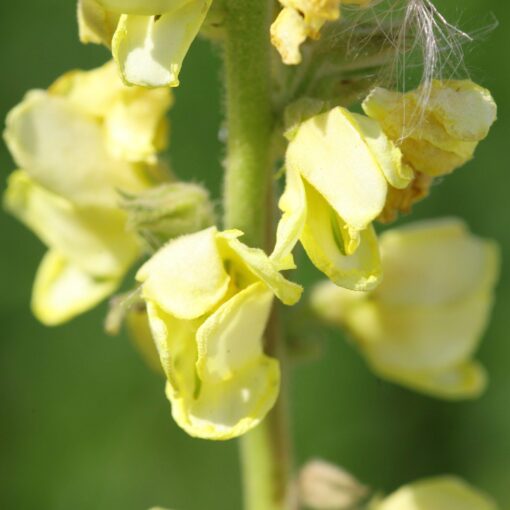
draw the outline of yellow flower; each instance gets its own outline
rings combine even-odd
[[[300,64],[301,60],[300,46],[308,38],[317,39],[320,35],[320,31],[325,22],[340,19],[340,4],[354,4],[362,6],[369,4],[371,0],[279,0],[283,7],[271,28],[271,37],[272,43],[279,52],[284,63],[290,65]]]
[[[175,420],[189,435],[211,439],[227,439],[239,436],[258,424],[274,404],[279,388],[279,369],[277,360],[267,357],[263,351],[263,337],[275,295],[284,303],[290,305],[298,301],[302,288],[286,280],[261,250],[249,248],[237,239],[242,233],[235,231],[219,232],[213,227],[197,233],[181,237],[168,243],[139,270],[136,279],[142,283],[142,296],[146,300],[150,325],[167,379],[167,395],[172,404],[172,412]]]
[[[402,152],[405,162],[412,167],[416,175],[415,181],[407,188],[401,191],[393,192],[382,219],[386,221],[392,221],[399,211],[407,212],[412,204],[427,195],[433,178],[447,174],[464,164],[472,158],[478,143],[486,137],[492,124],[496,119],[497,107],[489,91],[470,81],[444,81],[434,80],[429,91],[422,88],[403,94],[377,87],[363,102],[363,109],[368,116],[378,121],[386,135],[398,145]]]
[[[497,510],[497,505],[490,497],[474,488],[459,478],[451,476],[442,476],[418,481],[402,487],[381,501],[372,504],[369,510]]]
[[[472,358],[488,322],[493,300],[493,290],[498,276],[499,254],[496,244],[471,235],[461,220],[444,219],[420,223],[385,232],[380,238],[384,275],[382,284],[371,293],[357,293],[336,287],[326,282],[316,288],[312,297],[312,305],[321,316],[330,322],[345,326],[352,335],[375,372],[390,380],[436,397],[456,399],[477,397],[485,389],[486,377],[484,368]]]
[[[33,312],[42,322],[49,325],[59,324],[91,308],[116,289],[131,264],[139,256],[140,248],[134,234],[125,231],[126,215],[118,207],[118,190],[137,192],[150,186],[161,170],[157,163],[156,150],[161,147],[160,134],[166,123],[165,114],[170,104],[170,97],[166,91],[148,91],[124,87],[109,63],[101,68],[88,72],[79,71],[67,74],[50,87],[49,91],[32,91],[8,115],[5,139],[19,169],[11,175],[4,199],[7,209],[34,231],[49,248],[38,270],[32,297]]]
[[[338,285],[355,290],[369,290],[378,284],[380,277],[380,261],[376,237],[371,223],[381,212],[385,203],[389,185],[399,188],[406,187],[413,173],[401,163],[401,153],[384,134],[376,122],[362,115],[354,114],[343,108],[337,107],[328,112],[313,117],[303,122],[293,129],[286,155],[286,188],[279,205],[284,214],[278,227],[277,243],[272,256],[273,260],[285,260],[299,239],[312,262],[334,282]]]
[[[119,66],[123,79],[130,84],[152,87],[170,86],[176,88],[179,84],[179,75],[183,61],[207,14],[212,0],[78,0],[78,15],[81,42],[102,43],[112,47],[113,56]]]

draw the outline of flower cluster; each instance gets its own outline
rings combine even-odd
[[[279,370],[277,360],[267,357],[263,351],[263,334],[271,312],[274,295],[287,305],[295,304],[301,296],[301,287],[285,279],[262,250],[248,247],[237,239],[242,233],[238,231],[218,232],[215,227],[190,235],[181,237],[167,244],[139,270],[136,277],[142,284],[142,295],[147,304],[149,320],[164,371],[167,377],[167,395],[172,403],[173,416],[177,423],[191,435],[212,439],[225,439],[238,436],[255,426],[265,416],[276,400],[279,388]]]
[[[10,176],[5,198],[6,208],[35,232],[49,248],[38,270],[33,292],[32,305],[35,314],[45,325],[59,324],[89,309],[116,290],[129,268],[141,254],[140,245],[134,233],[126,231],[126,214],[118,205],[117,188],[132,192],[141,191],[165,179],[166,169],[160,164],[157,153],[166,146],[167,121],[165,115],[172,101],[169,91],[125,87],[117,75],[115,67],[111,63],[94,71],[68,73],[53,84],[48,91],[38,90],[30,92],[8,115],[5,139],[19,169]]]
[[[299,242],[315,267],[329,279],[314,289],[311,305],[321,318],[347,329],[377,375],[436,397],[455,399],[477,397],[486,385],[486,372],[473,357],[488,321],[500,266],[496,244],[471,235],[462,221],[453,219],[434,220],[387,231],[377,236],[375,222],[390,222],[428,194],[432,182],[468,162],[496,119],[496,106],[490,92],[468,80],[437,80],[406,93],[375,87],[360,105],[364,113],[351,112],[338,97],[312,110],[297,101],[285,135],[285,189],[278,203],[281,211],[274,244],[268,251],[242,243],[243,232],[218,226],[208,193],[199,184],[178,182],[160,156],[168,144],[168,111],[173,101],[169,88],[177,86],[182,62],[210,9],[212,0],[78,0],[80,40],[110,46],[115,60],[96,70],[68,72],[46,90],[31,91],[7,116],[5,139],[18,169],[11,174],[4,200],[6,208],[37,234],[48,248],[35,279],[32,301],[34,314],[46,325],[57,325],[89,309],[117,290],[129,269],[144,255],[149,255],[136,273],[135,288],[119,309],[147,357],[166,377],[166,391],[176,423],[192,436],[219,440],[240,436],[261,422],[279,397],[280,363],[264,351],[276,299],[289,307],[299,302],[303,288],[281,274],[295,268],[293,253]],[[342,4],[368,5],[371,0],[279,0],[283,7],[271,27],[271,36],[286,65],[301,62],[300,48],[306,39],[317,39],[325,22],[339,19]],[[495,505],[455,478],[439,478],[412,484],[371,503],[371,510],[492,510]]]

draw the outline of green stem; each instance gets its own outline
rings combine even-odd
[[[245,235],[243,239],[249,245],[268,249],[272,236],[271,150],[271,139],[274,120],[271,107],[271,62],[269,32],[273,2],[269,0],[224,0],[225,18],[226,115],[228,134],[224,202],[225,216],[225,227],[241,229]],[[267,354],[278,358],[282,365],[282,391],[278,402],[263,423],[240,439],[240,454],[244,494],[245,510],[286,510],[290,473],[289,437],[286,419],[284,353],[278,323],[278,311],[275,307],[266,335],[267,341],[266,349]]]
[[[265,235],[268,218],[266,200],[270,177],[270,155],[271,133],[273,121],[271,106],[270,46],[269,39],[270,7],[271,3],[266,0],[225,0],[226,20],[225,60],[226,74],[226,107],[228,136],[224,201],[225,211],[225,225],[230,228],[238,228],[245,233],[244,239],[248,244],[263,247],[265,243]]]
[[[282,378],[279,399],[270,413],[260,425],[240,439],[240,453],[244,494],[244,510],[282,510],[290,508],[290,481],[292,464],[289,432],[288,425],[286,359],[284,350],[286,345],[281,340],[278,324],[276,308],[271,319],[267,332],[268,342],[266,349],[268,353],[279,359],[282,372]]]

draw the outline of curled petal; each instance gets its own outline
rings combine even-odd
[[[356,249],[348,255],[345,239],[349,240],[349,231],[346,225],[320,194],[308,185],[306,190],[308,209],[314,212],[307,215],[306,224],[301,239],[304,248],[314,265],[331,279],[336,285],[358,291],[364,291],[371,290],[379,284],[381,277],[381,265],[377,240],[375,233],[371,225],[359,233],[355,241]]]
[[[168,379],[166,393],[172,405],[172,415],[179,426],[192,436],[207,439],[224,440],[240,436],[260,423],[275,402],[279,391],[280,374],[278,361],[252,350],[255,355],[249,362],[239,364],[241,358],[237,356],[230,357],[234,370],[229,378],[217,377],[217,372],[209,373],[209,367],[203,367],[198,373],[196,365],[198,354],[196,339],[197,330],[200,326],[200,320],[192,321],[177,319],[166,313],[155,304],[149,302],[148,309],[150,324],[160,358]],[[206,348],[223,349],[227,344],[221,342],[221,338],[229,328],[229,324],[224,322],[211,328],[207,325],[200,336],[203,343],[205,334],[211,334],[211,344]],[[250,306],[257,316],[265,305],[257,302],[261,298],[263,303],[267,298],[256,284],[245,296],[249,301],[254,300],[255,306]],[[238,313],[244,314],[239,308],[243,301],[243,297],[225,314],[220,312],[219,318],[220,322]],[[228,345],[232,343],[235,339],[228,339]],[[205,348],[202,342],[200,349]],[[223,352],[223,356],[229,353]]]
[[[380,165],[370,148],[365,141],[363,133],[348,111],[343,108],[338,107],[328,112],[316,116],[302,123],[287,150],[286,165],[296,170],[322,195],[341,218],[354,230],[363,231],[380,213],[384,207],[388,186]]]
[[[273,294],[261,283],[255,283],[237,294],[222,305],[201,325],[197,332],[198,360],[196,364],[200,379],[217,382],[229,380],[244,370],[247,366],[257,362],[263,353],[262,337],[268,321],[273,301]]]
[[[351,114],[352,119],[357,123],[365,141],[377,162],[378,162],[381,170],[389,184],[395,188],[402,189],[408,186],[415,175],[411,168],[402,162],[402,153],[387,137],[378,123],[365,116],[357,114]]]
[[[156,302],[164,311],[181,319],[194,319],[212,310],[222,299],[226,293],[231,279],[224,268],[216,242],[217,231],[214,227],[199,232],[181,237],[169,242],[141,267],[136,276],[137,280],[143,283],[143,296],[146,300]]]
[[[431,83],[430,93],[420,89],[403,94],[377,87],[363,102],[363,109],[368,116],[378,121],[387,135],[399,144],[405,158],[415,170],[433,176],[448,174],[471,159],[478,143],[486,137],[492,124],[496,119],[497,109],[489,91],[467,80],[461,81],[442,81],[436,80]]]
[[[179,86],[179,75],[183,61],[204,20],[212,0],[196,0],[187,2],[180,8],[160,16],[122,15],[113,40],[113,55],[120,68],[124,80],[130,84],[151,87],[169,86],[175,87]]]
[[[279,365],[277,360],[263,356],[256,365],[247,368],[234,378],[221,382],[213,383],[209,382],[202,384],[199,396],[195,398],[184,398],[175,394],[169,385],[167,385],[167,395],[172,403],[172,413],[175,420],[186,432],[192,436],[206,439],[221,440],[231,439],[243,435],[261,422],[273,406],[278,396],[280,381]]]
[[[292,305],[299,301],[303,290],[301,286],[286,279],[280,272],[277,264],[270,259],[262,250],[255,248],[251,248],[242,243],[238,239],[240,231],[226,231],[219,234],[218,237],[223,243],[223,253],[225,257],[233,261],[233,267],[237,272],[240,278],[243,279],[243,273],[249,272],[252,275],[247,277],[245,281],[255,280],[264,282],[271,291],[286,305]]]
[[[301,14],[296,9],[287,7],[281,10],[281,11],[271,27],[271,42],[281,55],[283,63],[290,65],[295,65],[300,63],[302,59],[300,51],[301,44],[306,40],[308,33],[305,21]]]
[[[115,291],[121,282],[121,278],[103,278],[95,276],[70,263],[57,252],[50,250],[43,259],[37,272],[32,295],[32,310],[37,319],[47,326],[53,326],[61,324],[94,307],[104,299]]]
[[[279,207],[283,214],[278,224],[276,240],[276,244],[270,258],[283,269],[292,268],[294,264],[291,254],[301,235],[305,226],[307,211],[306,197],[304,185],[300,173],[291,167],[286,170],[286,185],[285,190],[279,201]]]
[[[102,44],[109,48],[120,17],[119,13],[115,13],[107,10],[96,0],[78,0],[78,17],[79,35],[81,43],[89,43]]]

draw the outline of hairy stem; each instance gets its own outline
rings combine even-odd
[[[266,0],[225,0],[226,20],[225,60],[226,74],[226,109],[228,134],[224,201],[226,226],[242,230],[245,234],[244,240],[249,244],[261,247],[265,245],[265,236],[268,214],[266,203],[267,191],[270,178],[270,154],[271,132],[273,122],[270,97],[271,90],[269,28],[270,14],[270,3]]]
[[[224,0],[226,19],[225,59],[226,77],[226,112],[228,134],[224,202],[226,228],[238,228],[245,233],[244,241],[250,245],[268,249],[272,238],[272,220],[271,215],[273,195],[271,191],[271,137],[273,125],[273,117],[271,107],[271,89],[269,29],[273,4],[271,0]],[[284,369],[282,369],[282,391],[279,401],[263,423],[240,439],[240,454],[244,494],[245,510],[283,510],[287,508],[287,495],[289,483],[290,461],[286,415]],[[267,341],[266,350],[269,355],[277,357],[284,367],[284,345],[281,339],[278,320],[278,310],[275,306],[266,334]]]

